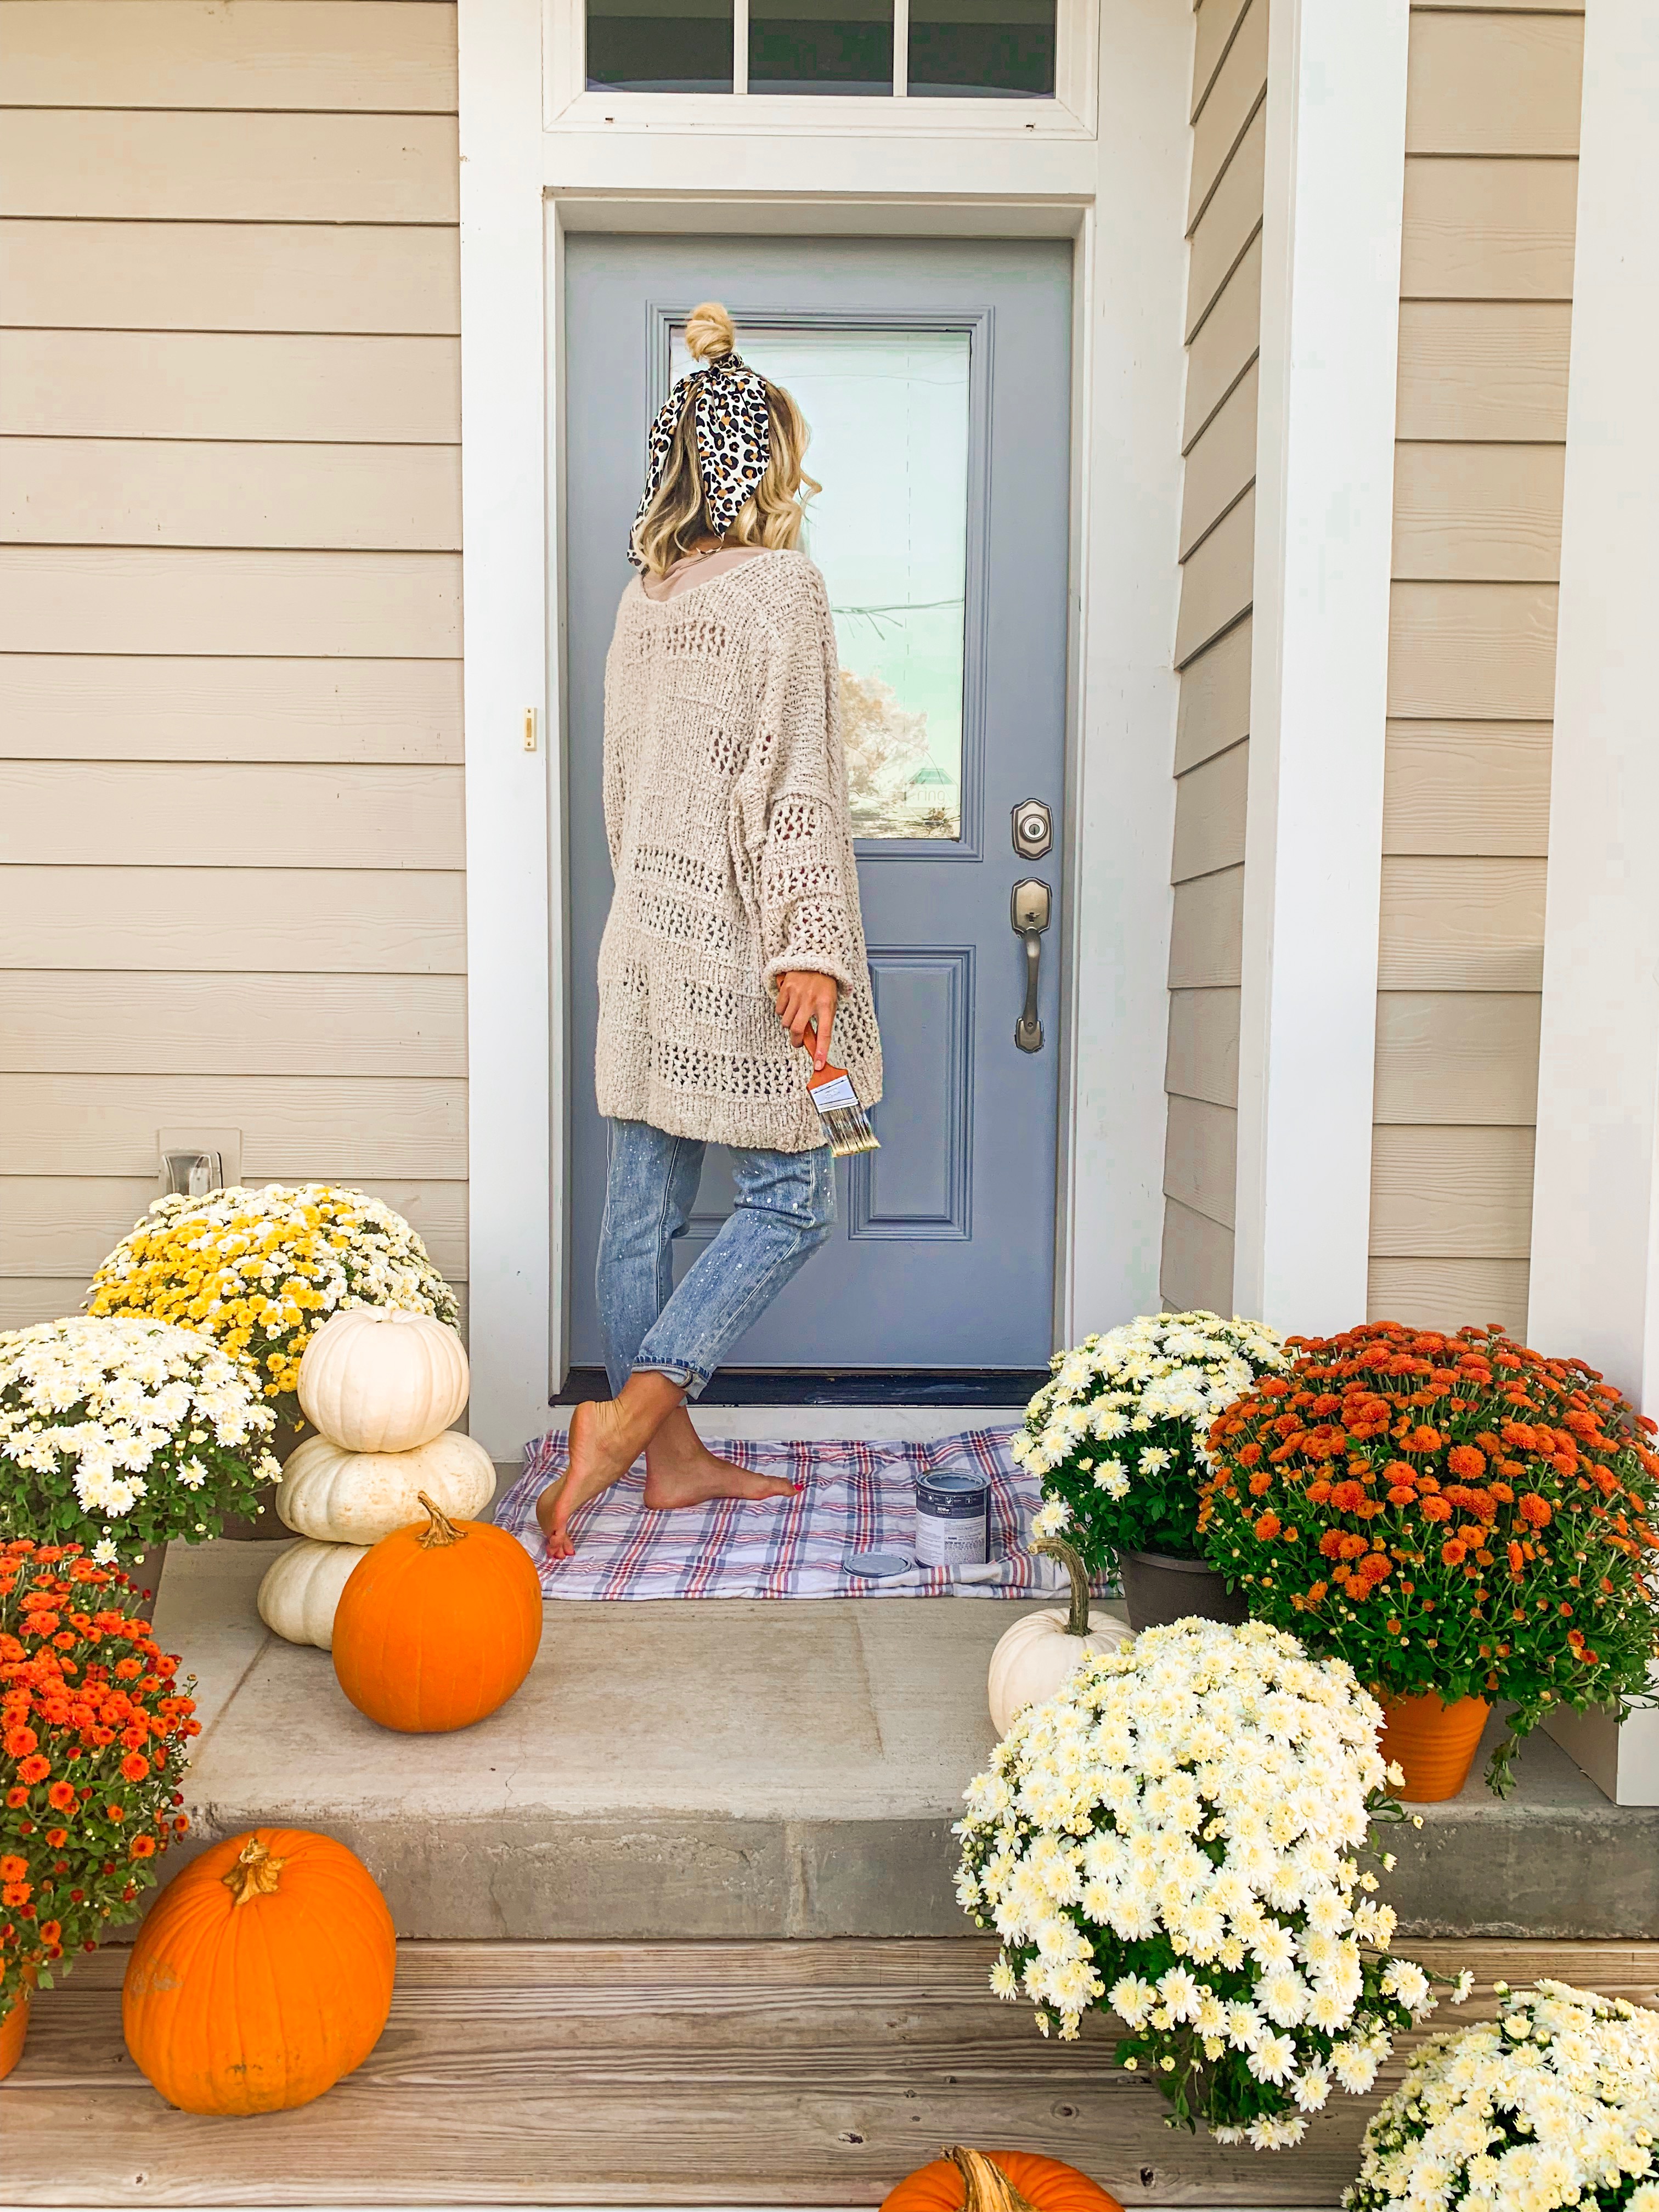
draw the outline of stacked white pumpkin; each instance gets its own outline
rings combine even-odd
[[[338,1312],[311,1339],[302,1358],[297,1388],[301,1408],[314,1431],[287,1460],[276,1501],[278,1516],[302,1540],[282,1553],[265,1575],[257,1596],[258,1611],[267,1626],[289,1641],[331,1649],[335,1612],[346,1581],[369,1548],[396,1530],[422,1519],[422,1492],[450,1519],[475,1519],[491,1501],[495,1469],[483,1448],[452,1425],[465,1407],[470,1383],[466,1353],[455,1331],[425,1314],[364,1306]]]

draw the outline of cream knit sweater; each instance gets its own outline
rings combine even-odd
[[[834,629],[823,577],[803,553],[765,552],[665,600],[648,599],[635,580],[623,594],[605,672],[604,803],[615,889],[599,955],[596,1091],[604,1115],[646,1121],[670,1133],[744,1147],[799,1152],[825,1141],[805,1091],[811,1064],[779,1023],[769,987],[792,969],[833,975],[841,989],[831,1049],[866,1106],[881,1097],[881,1058],[863,937],[839,729],[839,677]]]

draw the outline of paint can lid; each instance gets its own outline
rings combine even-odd
[[[912,1571],[914,1560],[908,1555],[895,1552],[877,1550],[844,1554],[843,1567],[848,1574],[862,1578],[880,1579]]]
[[[969,1472],[949,1472],[935,1474],[926,1474],[918,1478],[917,1486],[919,1491],[955,1496],[971,1496],[984,1492],[989,1489],[989,1478],[981,1474]]]

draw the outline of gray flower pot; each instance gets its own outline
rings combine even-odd
[[[118,1561],[122,1571],[129,1577],[140,1594],[131,1600],[131,1613],[153,1622],[168,1548],[166,1543],[149,1547],[134,1559]]]
[[[1135,1632],[1195,1617],[1235,1626],[1249,1617],[1243,1594],[1229,1592],[1223,1577],[1205,1560],[1127,1550],[1119,1553],[1121,1584],[1131,1629]]]

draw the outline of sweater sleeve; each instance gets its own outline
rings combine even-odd
[[[739,799],[748,841],[754,853],[767,984],[793,969],[832,976],[845,993],[864,963],[845,786],[839,741],[839,672],[832,620],[821,577],[803,561],[804,586],[767,640],[760,676],[760,715]]]

